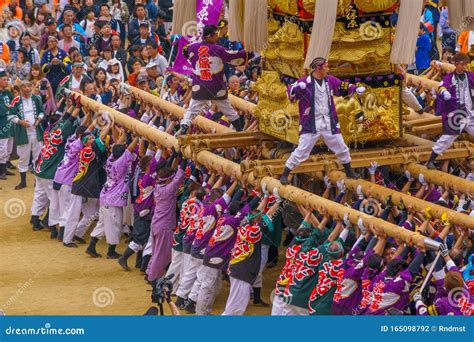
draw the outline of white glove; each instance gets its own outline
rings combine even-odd
[[[368,167],[368,170],[371,175],[374,175],[376,171],[379,166],[378,162],[374,161],[369,164],[372,166]]]
[[[362,86],[360,86],[356,88],[356,91],[358,95],[362,95],[366,92],[366,88]]]
[[[306,89],[306,83],[304,82],[299,82],[297,85],[299,88],[303,90]]]
[[[408,180],[413,181],[414,179],[411,175],[411,173],[407,170],[405,170],[404,173],[405,176]]]
[[[444,243],[442,243],[439,248],[439,252],[440,251],[442,256],[445,257],[449,255],[449,251],[447,245]]]
[[[269,194],[266,183],[262,183],[261,187],[263,195],[266,197],[270,196],[269,195]]]
[[[360,230],[362,235],[365,235],[367,232],[367,228],[364,226],[362,218],[359,218],[357,224]]]
[[[351,222],[349,220],[349,213],[345,213],[343,218],[343,222],[346,228],[347,227],[351,225]]]
[[[447,101],[451,100],[452,96],[451,95],[447,90],[443,90],[441,93],[441,96],[442,94],[444,100]]]
[[[280,197],[278,190],[279,189],[275,187],[273,190],[273,195],[276,199],[276,200],[280,202],[284,200]]]
[[[420,292],[418,290],[413,296],[413,301],[414,299],[415,303],[419,301],[423,302],[422,301],[422,296]]]
[[[339,192],[345,192],[345,190],[346,188],[344,179],[340,179],[342,180],[338,180],[336,184],[338,189],[339,189]]]
[[[332,185],[331,181],[330,180],[329,176],[324,176],[323,181],[324,179],[324,183],[326,187],[326,188],[330,188]]]
[[[364,195],[362,191],[362,186],[359,184],[356,189],[356,194],[357,194],[359,199],[364,199]]]
[[[418,179],[420,183],[424,186],[426,186],[428,184],[425,179],[423,174],[421,173],[420,172]]]

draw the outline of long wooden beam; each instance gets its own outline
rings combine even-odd
[[[438,242],[385,221],[329,200],[292,186],[283,186],[277,179],[270,177],[264,177],[258,180],[251,175],[246,178],[240,170],[240,165],[205,150],[200,151],[195,154],[189,148],[183,148],[183,152],[186,157],[210,169],[215,170],[222,168],[223,172],[227,175],[256,186],[260,187],[262,182],[266,183],[269,189],[277,188],[282,198],[309,207],[313,210],[321,211],[326,210],[330,216],[341,218],[347,213],[352,224],[357,224],[360,218],[366,226],[372,225],[385,231],[387,235],[418,246],[424,246],[430,249],[438,249],[440,244]],[[148,125],[98,103],[95,101],[86,97],[81,97],[81,103],[95,111],[107,111],[116,123],[137,134],[161,146],[174,146],[178,145],[178,140],[174,137],[165,133],[149,127]],[[156,131],[156,134],[151,132],[150,130]]]
[[[359,179],[355,180],[346,178],[343,172],[337,171],[333,171],[329,176],[332,182],[336,182],[344,178],[346,186],[354,192],[360,184],[365,195],[370,195],[381,201],[386,201],[390,195],[393,203],[397,205],[401,203],[402,200],[405,205],[411,205],[415,211],[424,212],[427,207],[430,207],[433,217],[440,219],[444,213],[448,213],[448,218],[451,223],[468,227],[470,229],[474,229],[474,217],[461,213],[455,211],[445,207],[431,203],[397,191],[392,190],[365,180]]]
[[[157,106],[162,110],[166,112],[171,113],[178,118],[182,119],[186,110],[183,108],[177,105],[167,101],[159,97],[135,87],[125,84],[120,85],[127,91],[137,97],[150,104]],[[198,115],[193,121],[193,125],[194,125],[204,132],[215,133],[226,133],[235,132],[234,130],[228,127],[219,124],[202,116]]]

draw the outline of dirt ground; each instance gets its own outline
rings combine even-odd
[[[150,293],[150,286],[146,284],[141,273],[135,269],[131,272],[124,272],[115,260],[109,260],[105,258],[93,259],[85,254],[85,246],[80,244],[78,248],[66,248],[56,240],[51,240],[47,231],[33,232],[30,222],[30,210],[33,196],[34,178],[30,172],[27,177],[28,188],[19,191],[13,189],[20,179],[15,169],[15,176],[9,176],[7,181],[0,179],[0,309],[7,315],[142,315],[151,304]],[[264,271],[264,286],[262,298],[270,303],[270,293],[274,287],[274,282],[281,267],[276,267]],[[216,301],[213,314],[219,315],[223,312],[228,293],[229,284],[224,281],[222,290]],[[269,315],[272,309],[253,306],[250,302],[246,314],[251,315]],[[96,249],[104,255],[106,251],[105,241],[101,241]],[[124,241],[116,250],[123,251],[126,245]],[[134,264],[133,256],[128,264]],[[87,241],[90,235],[85,235]]]

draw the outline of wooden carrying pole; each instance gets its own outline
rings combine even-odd
[[[411,205],[415,211],[424,212],[427,207],[430,207],[433,217],[440,219],[444,213],[447,213],[449,221],[457,225],[464,225],[470,229],[474,229],[474,218],[462,213],[457,212],[448,208],[413,197],[413,196],[389,189],[365,180],[357,179],[347,179],[343,173],[339,171],[332,171],[329,176],[332,182],[336,182],[344,178],[347,188],[355,192],[358,186],[362,185],[362,190],[365,195],[369,194],[381,201],[386,201],[390,195],[393,203],[397,205],[402,201],[406,206]]]
[[[282,198],[312,208],[310,209],[319,211],[326,210],[330,216],[342,218],[347,212],[349,215],[349,219],[352,224],[357,224],[360,217],[366,226],[372,225],[375,227],[383,229],[388,236],[400,239],[405,242],[435,250],[439,248],[439,243],[418,233],[415,233],[385,221],[329,200],[292,186],[283,186],[278,180],[271,177],[264,177],[261,179],[256,179],[251,176],[246,179],[240,170],[240,165],[205,150],[193,153],[190,147],[183,147],[182,150],[186,158],[192,159],[197,163],[204,166],[209,169],[214,170],[221,167],[226,175],[235,177],[241,181],[245,181],[255,186],[260,186],[262,182],[266,183],[269,189],[277,188]],[[94,111],[100,112],[107,111],[112,118],[114,122],[135,133],[142,136],[160,146],[165,146],[169,147],[178,145],[178,140],[174,137],[168,134],[149,127],[144,123],[98,103],[91,99],[81,96],[81,103]],[[155,135],[150,130],[156,131]]]
[[[180,119],[182,119],[186,110],[183,108],[177,105],[167,101],[159,97],[135,87],[126,84],[122,84],[123,89],[146,102],[159,107],[163,111],[170,113]],[[202,131],[210,133],[226,133],[235,132],[234,130],[228,127],[219,124],[202,116],[198,115],[193,121],[193,125],[197,127]]]

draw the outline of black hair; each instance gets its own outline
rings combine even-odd
[[[230,203],[229,207],[229,211],[230,215],[235,216],[240,210],[242,206],[242,202],[240,201],[235,201],[231,203]]]
[[[161,168],[158,173],[159,178],[165,179],[170,177],[173,173],[174,172],[172,168],[170,167],[164,166],[166,167]]]
[[[112,154],[114,159],[116,160],[120,158],[124,153],[126,149],[126,146],[123,144],[115,144],[112,148]]]

